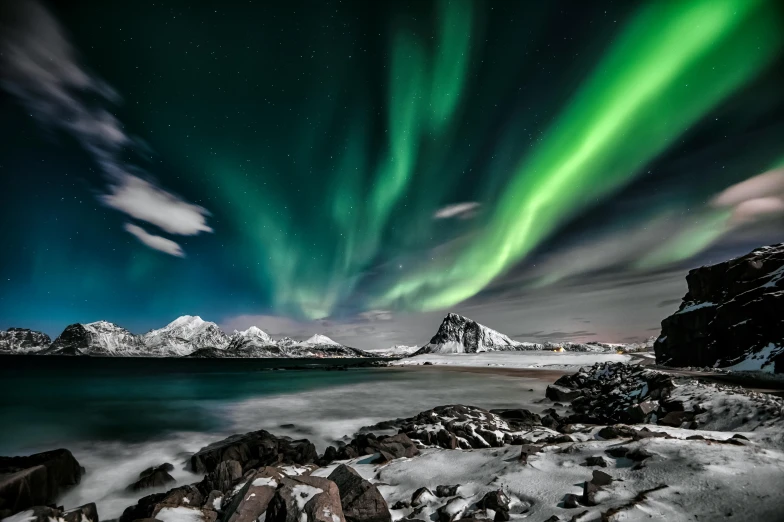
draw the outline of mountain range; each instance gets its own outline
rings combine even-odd
[[[413,353],[413,355],[434,354],[474,353],[492,351],[558,350],[588,352],[603,352],[625,347],[625,345],[589,342],[591,343],[554,342],[537,343],[516,341],[503,334],[458,314],[449,313],[443,320],[437,332],[428,343]]]
[[[318,334],[303,342],[286,337],[276,340],[256,326],[227,335],[217,324],[204,320],[200,317],[187,315],[178,318],[162,328],[152,330],[142,335],[135,334],[122,327],[107,321],[71,324],[53,341],[45,334],[27,329],[13,328],[0,332],[0,353],[33,353],[43,355],[135,356],[158,357],[291,357],[378,357],[378,355],[342,345],[324,335]]]
[[[242,358],[345,357],[400,357],[436,353],[445,354],[496,351],[557,350],[602,352],[628,346],[600,343],[537,343],[516,341],[503,334],[458,314],[448,313],[436,333],[423,347],[398,345],[386,350],[365,351],[345,346],[319,333],[304,341],[297,340],[286,337],[277,340],[256,326],[228,335],[216,324],[191,315],[179,317],[164,327],[139,335],[113,323],[105,321],[71,324],[53,341],[45,334],[21,328],[13,328],[0,332],[0,353],[33,353],[44,355],[136,356],[157,357]]]

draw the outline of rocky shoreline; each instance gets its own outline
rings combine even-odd
[[[487,410],[467,405],[448,405],[361,429],[350,442],[332,446],[319,455],[310,440],[278,437],[264,430],[235,435],[209,445],[190,456],[185,466],[203,477],[202,481],[161,491],[173,482],[170,463],[143,470],[128,490],[153,491],[125,510],[118,522],[250,522],[255,521],[384,522],[395,520],[453,522],[457,520],[627,520],[629,516],[646,514],[664,520],[716,520],[748,508],[760,517],[741,520],[771,520],[784,504],[784,492],[772,488],[784,470],[783,399],[733,386],[706,383],[624,363],[599,363],[558,379],[545,393],[551,405],[541,416],[524,409]],[[67,509],[55,504],[62,492],[78,483],[84,471],[69,452],[63,449],[27,457],[0,457],[0,517],[13,522],[100,522],[95,503]],[[746,493],[731,490],[732,480],[743,480]],[[704,492],[689,500],[696,483]],[[756,491],[757,500],[741,496]]]

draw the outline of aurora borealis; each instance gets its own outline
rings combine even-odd
[[[406,2],[253,2],[225,5],[202,2],[18,2],[4,1],[0,67],[3,149],[0,170],[4,191],[0,327],[25,326],[56,332],[69,322],[107,319],[141,332],[186,312],[238,327],[256,318],[260,327],[291,334],[329,330],[351,344],[425,343],[434,317],[459,310],[516,338],[571,337],[620,341],[648,336],[682,292],[682,279],[689,268],[742,253],[756,245],[784,241],[784,90],[780,74],[784,61],[784,11],[773,0],[694,0],[627,3],[565,1],[544,3],[453,0]]]

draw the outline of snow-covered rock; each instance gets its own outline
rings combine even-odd
[[[22,328],[10,328],[5,331],[0,331],[0,353],[30,353],[37,352],[46,348],[52,343],[51,339],[47,334],[40,332]]]
[[[114,356],[139,355],[145,353],[145,347],[142,337],[134,334],[116,324],[105,321],[99,321],[85,324],[78,323],[69,325],[48,348],[39,352],[46,355],[81,355]]]
[[[187,315],[178,318],[161,329],[153,330],[143,335],[144,343],[151,355],[187,355],[198,349],[205,348],[225,349],[229,344],[229,337],[214,323],[205,321],[198,316],[191,316]]]

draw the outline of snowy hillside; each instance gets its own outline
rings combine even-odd
[[[48,348],[38,353],[49,355],[93,355],[114,356],[137,355],[144,353],[145,349],[142,337],[134,334],[116,324],[105,321],[98,321],[93,323],[69,325]]]
[[[0,353],[30,353],[39,351],[48,347],[52,342],[50,337],[44,333],[22,328],[9,328],[8,330],[0,331]]]

